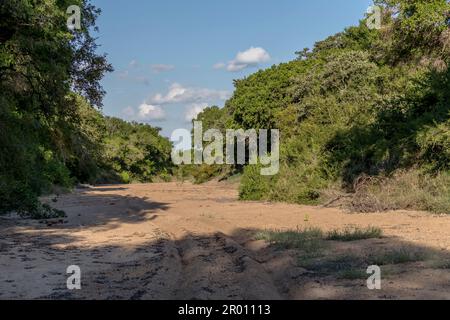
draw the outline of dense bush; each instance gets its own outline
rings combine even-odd
[[[170,156],[172,145],[168,139],[163,137],[159,134],[160,130],[149,125],[136,123],[129,123],[119,119],[109,117],[105,119],[105,126],[106,130],[104,144],[104,162],[106,167],[119,174],[121,181],[125,183],[133,182],[151,182],[155,178],[166,179],[171,174],[172,164]]]
[[[244,171],[240,191],[241,199],[262,199],[312,204],[328,201],[329,190],[339,188],[338,195],[351,194],[354,198],[350,208],[360,211],[408,208],[450,213],[448,181],[450,158],[450,42],[450,4],[445,0],[384,0],[375,2],[383,7],[383,27],[379,30],[369,30],[364,19],[359,24],[317,43],[314,48],[301,51],[297,60],[275,66],[235,82],[235,91],[217,120],[224,119],[223,125],[230,128],[278,128],[281,132],[281,167],[278,175],[269,179],[261,177],[256,167],[248,166]],[[367,182],[363,189],[359,184],[362,180]]]
[[[61,216],[60,212],[39,203],[38,198],[42,193],[51,192],[54,185],[69,188],[77,182],[104,182],[136,180],[150,181],[153,175],[167,175],[170,169],[167,164],[170,153],[170,141],[159,136],[159,130],[146,125],[130,124],[117,120],[106,118],[99,111],[104,93],[99,82],[105,73],[112,70],[105,56],[97,54],[97,46],[91,33],[95,28],[95,20],[100,12],[86,0],[55,1],[50,0],[6,0],[0,2],[0,213],[15,211],[24,216],[42,217]],[[67,27],[67,8],[71,5],[79,5],[82,10],[81,30],[70,31]],[[110,154],[115,147],[129,150],[129,154],[120,153],[116,157]],[[118,130],[112,129],[114,123],[120,123]]]

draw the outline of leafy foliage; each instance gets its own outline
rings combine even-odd
[[[149,126],[123,123],[120,128],[130,133],[131,142],[117,143],[119,133],[106,130],[113,120],[104,118],[97,108],[101,107],[104,93],[99,81],[105,73],[112,70],[105,57],[97,53],[98,47],[91,33],[95,29],[95,21],[100,12],[87,0],[5,0],[0,2],[0,213],[15,211],[25,216],[41,217],[60,216],[61,213],[39,203],[38,196],[45,192],[50,192],[55,184],[69,189],[76,182],[94,182],[101,177],[111,179],[127,170],[136,178],[147,180],[157,172],[163,172],[169,153],[170,143],[158,135],[159,131]],[[129,155],[135,163],[114,173],[117,157],[105,156],[105,150],[110,150],[116,146],[109,146],[108,142],[125,147],[132,146],[133,154]],[[70,31],[66,24],[68,16],[66,10],[71,5],[78,5],[81,9],[81,30]],[[145,171],[142,166],[149,166]]]
[[[160,129],[145,124],[131,123],[115,118],[106,118],[106,132],[104,156],[105,163],[115,172],[120,174],[122,182],[128,183],[132,181],[143,182],[151,182],[154,177],[158,176],[163,179],[168,179],[171,172],[171,162],[170,155],[172,146],[168,139],[159,135]]]
[[[364,19],[358,24],[315,44],[314,48],[300,51],[296,60],[260,71],[244,79],[235,81],[235,92],[222,111],[229,116],[223,124],[230,128],[281,129],[281,167],[278,175],[269,179],[262,178],[254,167],[245,167],[240,192],[242,199],[261,199],[313,204],[323,202],[329,189],[339,187],[341,193],[361,194],[360,181],[380,181],[377,179],[361,179],[365,177],[380,177],[384,189],[390,184],[395,191],[398,181],[409,181],[417,191],[416,197],[421,191],[427,200],[425,208],[418,198],[404,197],[399,202],[380,193],[376,183],[371,187],[365,185],[365,190],[378,193],[378,199],[396,204],[395,208],[411,208],[450,213],[450,205],[442,199],[450,198],[448,191],[442,184],[450,169],[450,80],[449,76],[450,50],[450,4],[445,0],[381,0],[375,2],[382,7],[382,29],[369,30]],[[364,210],[364,203],[359,202],[357,210]],[[393,208],[387,204],[383,209]]]

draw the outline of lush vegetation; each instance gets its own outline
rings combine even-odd
[[[106,130],[104,162],[109,168],[109,172],[118,173],[120,176],[119,182],[127,183],[132,182],[151,182],[156,179],[169,180],[172,173],[171,155],[172,145],[168,139],[159,135],[160,129],[145,124],[131,123],[115,118],[106,118]],[[111,178],[107,178],[106,181],[111,181]]]
[[[173,173],[183,179],[192,175],[198,183],[238,173],[242,174],[240,193],[243,200],[269,200],[311,204],[342,204],[358,212],[408,208],[450,213],[450,3],[446,0],[376,0],[383,9],[382,29],[368,29],[365,18],[358,24],[315,44],[314,48],[300,51],[297,59],[258,72],[235,82],[235,92],[222,108],[210,107],[199,115],[205,131],[210,128],[281,129],[281,167],[278,176],[262,177],[257,166],[184,166],[174,169],[170,160],[171,143],[159,134],[160,129],[104,116],[101,112],[103,92],[100,81],[105,73],[112,70],[104,55],[100,55],[92,33],[96,31],[95,21],[100,12],[86,0],[7,0],[0,3],[0,213],[15,211],[26,216],[45,216],[62,214],[37,201],[40,195],[56,188],[70,188],[77,183],[146,182],[158,179],[168,180]],[[67,28],[67,7],[75,4],[82,8],[82,29],[72,31]]]
[[[38,196],[57,186],[69,188],[78,182],[150,181],[157,175],[167,175],[170,171],[170,142],[159,135],[159,129],[145,125],[127,123],[118,119],[106,118],[100,112],[104,92],[99,83],[104,74],[112,70],[104,55],[98,55],[95,40],[91,34],[95,29],[95,21],[99,11],[86,0],[7,0],[0,3],[0,213],[15,211],[26,216],[48,216],[62,214],[38,202]],[[71,5],[79,5],[82,10],[81,30],[70,31],[66,24],[68,16],[66,10]]]
[[[450,4],[445,0],[380,0],[375,3],[383,8],[382,29],[368,29],[365,18],[358,24],[315,44],[314,48],[300,51],[296,60],[278,65],[235,81],[235,92],[222,110],[206,109],[198,118],[221,128],[275,128],[281,130],[281,169],[278,175],[264,178],[254,166],[245,166],[241,184],[241,198],[248,200],[262,199],[310,204],[325,203],[342,203],[354,210],[365,211],[411,208],[450,213],[450,86]]]

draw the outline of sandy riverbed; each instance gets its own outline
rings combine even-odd
[[[35,221],[0,218],[0,299],[332,299],[434,299],[439,298],[450,299],[450,272],[448,260],[450,249],[450,216],[439,216],[418,212],[393,212],[366,214],[350,214],[337,209],[256,202],[238,202],[236,186],[216,183],[199,186],[175,183],[99,187],[79,190],[57,198],[57,203],[47,199],[54,207],[65,210],[68,216],[63,223],[51,224]],[[367,254],[394,249],[427,252],[427,260],[387,266],[382,282],[382,290],[367,290],[366,279],[339,278],[332,273],[301,267],[298,251],[282,249],[254,239],[255,232],[268,229],[290,229],[309,227],[319,227],[325,231],[349,226],[377,226],[383,230],[385,238],[349,242],[330,242],[323,254],[326,259]],[[82,290],[70,291],[66,289],[66,268],[70,265],[79,265],[82,271]]]

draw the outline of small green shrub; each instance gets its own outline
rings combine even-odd
[[[66,217],[66,215],[64,211],[52,208],[49,205],[45,204],[38,204],[35,209],[35,210],[27,212],[26,214],[22,214],[22,216],[28,217],[32,219],[46,219],[61,218]]]
[[[13,211],[20,215],[22,218],[40,219],[44,219],[65,217],[65,212],[63,211],[52,208],[49,205],[40,203],[36,194],[22,185],[19,185],[17,189],[10,189],[6,192],[2,192],[3,190],[0,183],[0,200],[3,204],[0,208],[0,214],[5,214]],[[13,193],[18,192],[20,193]]]
[[[201,164],[203,165],[196,166],[191,169],[191,173],[195,184],[201,184],[206,182],[216,177],[220,176],[220,175],[222,171],[222,167],[219,165],[211,165]]]
[[[127,184],[130,183],[131,179],[129,172],[124,171],[120,173],[120,177],[121,177],[123,183]]]
[[[267,196],[270,190],[270,183],[271,177],[263,176],[260,174],[261,166],[257,165],[250,165],[245,168],[241,179],[241,183],[239,191],[239,196],[241,200],[257,201],[260,200],[267,200]]]

